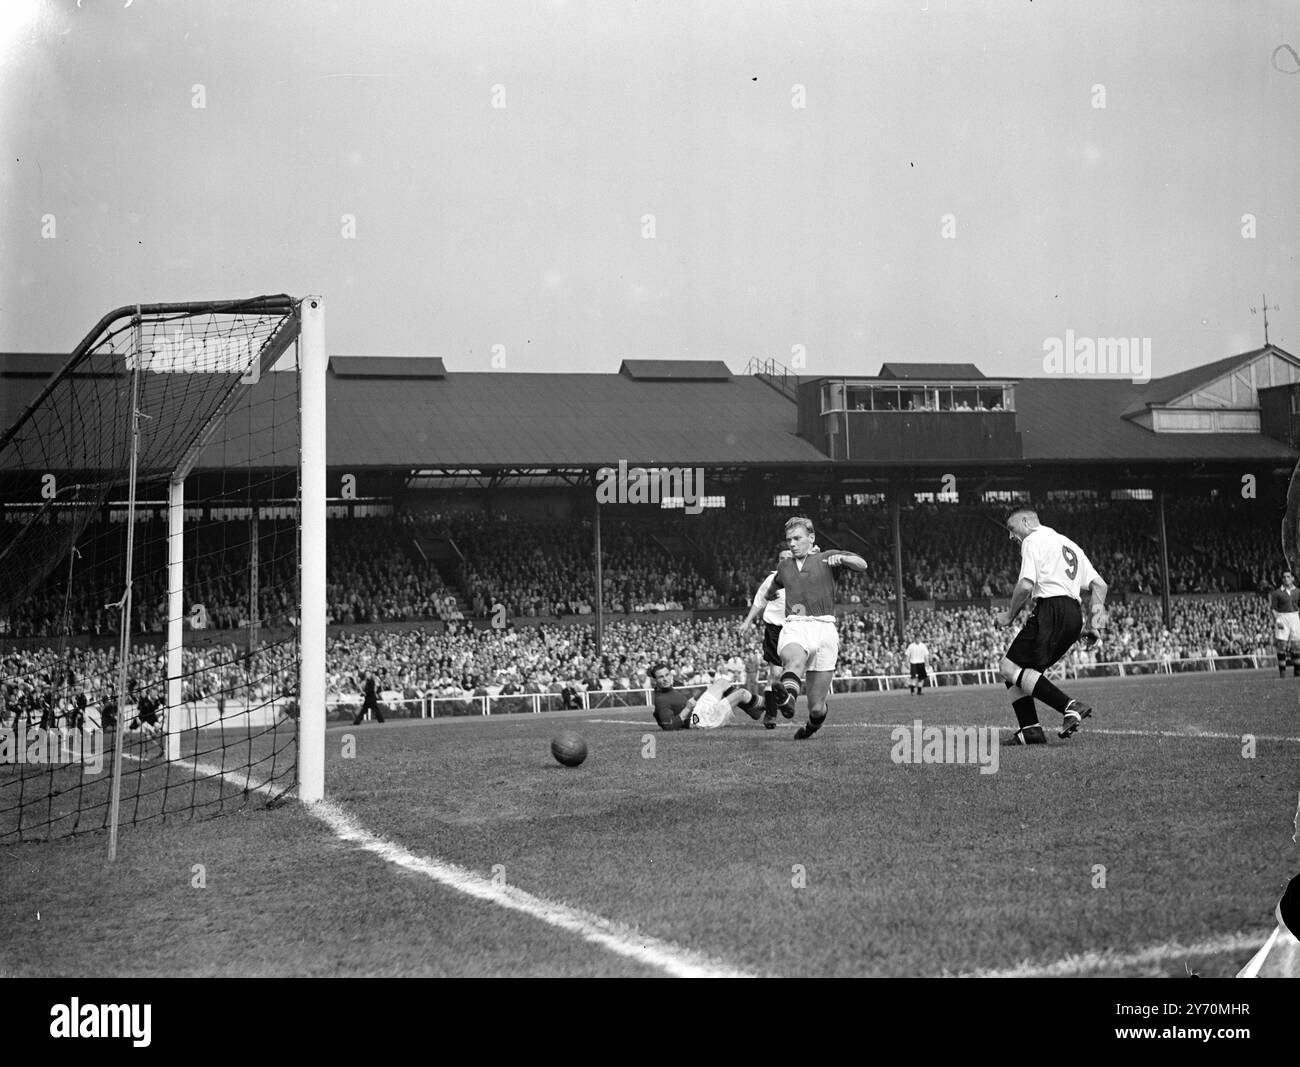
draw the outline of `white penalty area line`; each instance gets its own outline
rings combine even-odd
[[[696,978],[749,978],[758,976],[668,942],[646,935],[603,917],[540,897],[508,884],[499,884],[486,877],[437,858],[417,855],[364,829],[338,805],[326,800],[304,806],[306,811],[324,823],[339,838],[381,858],[387,863],[420,874],[449,888],[472,897],[523,914],[570,933],[635,962],[658,969],[673,977]],[[245,783],[247,789],[270,796],[276,794],[270,783],[258,783],[246,774],[234,774],[208,764],[184,761],[202,773]]]
[[[1094,728],[1084,724],[1076,736],[1099,735],[1165,738],[1187,740],[1224,740],[1241,743],[1245,734],[1233,734],[1184,730],[1176,731]],[[827,722],[822,728],[895,730],[901,728],[911,730],[913,723],[884,724],[880,723],[841,723]],[[933,726],[943,730],[948,726],[959,729],[974,728],[978,729],[989,728],[1008,733],[1014,732],[1011,727],[960,723],[941,724],[932,722],[922,722],[925,727]],[[604,719],[585,719],[590,723],[634,726],[649,730],[658,729],[657,724],[637,721]],[[1300,737],[1250,734],[1258,742],[1300,743]],[[786,721],[790,725],[796,725],[791,721]]]
[[[1270,930],[1261,930],[1254,933],[1239,933],[1217,937],[1186,945],[1173,941],[1128,953],[1092,950],[1045,964],[1032,964],[1027,961],[1006,970],[978,970],[956,976],[966,978],[1048,978],[1083,977],[1105,970],[1128,970],[1196,956],[1215,956],[1239,952],[1256,952],[1270,936]]]
[[[1104,735],[1165,738],[1191,740],[1205,739],[1241,742],[1244,735],[1190,730],[1172,730],[1174,731],[1100,728],[1089,727],[1085,722],[1076,736]],[[902,727],[910,729],[913,724],[839,723],[827,723],[826,726],[836,726],[845,728],[882,729],[894,730]],[[1300,743],[1300,737],[1250,734],[1257,741]],[[990,727],[1010,734],[1014,730],[1008,726],[994,726]],[[966,728],[973,724],[945,724],[957,728]],[[938,726],[941,730],[946,725],[926,722],[923,726]]]

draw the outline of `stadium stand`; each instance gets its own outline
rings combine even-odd
[[[757,640],[738,634],[734,615],[711,618],[619,619],[605,629],[602,656],[596,654],[594,627],[588,623],[496,629],[454,623],[444,629],[342,629],[330,636],[328,690],[331,700],[359,702],[362,672],[386,668],[398,691],[458,698],[514,692],[562,695],[570,707],[582,692],[647,688],[648,667],[661,658],[673,664],[685,684],[703,684],[710,671],[733,670],[737,659],[751,678],[757,667]],[[1191,661],[1211,656],[1268,656],[1272,648],[1272,618],[1265,597],[1239,595],[1178,600],[1172,629],[1162,627],[1158,602],[1144,598],[1113,606],[1111,627],[1096,649],[1076,652],[1071,667],[1103,662]],[[116,677],[116,650],[108,647],[72,647],[62,655],[49,644],[9,650],[0,656],[3,677],[29,679],[23,686],[7,685],[4,695],[10,713],[39,718],[48,705],[67,715],[80,691],[92,706],[104,702]],[[934,670],[971,671],[992,669],[1003,654],[1007,636],[987,607],[915,610],[909,618],[909,633],[929,644]],[[242,687],[259,700],[293,693],[294,668],[261,649],[251,657],[235,643],[186,648],[184,700],[200,701],[214,693]],[[841,678],[905,674],[904,649],[893,639],[893,614],[875,609],[841,617]],[[159,646],[136,644],[129,673],[142,687],[156,685],[163,680],[164,662]]]
[[[331,624],[357,624],[455,619],[465,602],[471,618],[487,619],[498,602],[512,619],[592,614],[594,595],[590,522],[532,522],[478,512],[434,518],[336,519],[329,524],[327,598]],[[756,513],[701,516],[688,542],[677,531],[680,521],[610,523],[604,542],[605,610],[624,614],[744,607],[772,566],[787,508]],[[1018,555],[1000,529],[1005,507],[921,504],[903,511],[904,591],[909,600],[966,602],[1008,597],[1017,577]],[[1184,501],[1171,504],[1169,559],[1173,594],[1265,591],[1275,585],[1281,564],[1268,531],[1248,509],[1210,501]],[[1042,509],[1043,518],[1097,553],[1094,563],[1110,583],[1113,595],[1159,593],[1159,561],[1149,502],[1125,501],[1111,503],[1075,502]],[[187,592],[186,610],[201,602],[214,630],[248,626],[247,592],[229,577],[248,568],[247,523],[231,522],[228,541],[196,551],[195,580]],[[853,531],[839,546],[862,552],[871,566],[867,574],[850,576],[840,584],[841,602],[852,605],[892,600],[892,550],[881,509],[839,508],[826,520],[809,508],[820,530]],[[55,636],[67,592],[63,574],[55,574],[37,595],[0,620],[0,635]],[[74,578],[72,633],[101,635],[116,628],[111,612],[88,595],[106,585],[93,560]],[[137,588],[135,633],[158,633],[165,624],[161,561],[153,561]],[[263,564],[260,622],[274,628],[292,624],[296,609],[278,592],[288,584],[274,562]],[[421,535],[453,537],[464,549],[465,563],[449,585],[435,565],[411,550],[412,539]],[[668,541],[687,546],[674,554],[664,546]]]
[[[580,690],[636,687],[655,658],[675,658],[695,677],[755,650],[734,633],[735,621],[772,565],[784,520],[797,512],[815,519],[820,544],[863,553],[870,570],[842,581],[843,674],[870,675],[900,670],[891,500],[897,509],[907,629],[927,640],[939,669],[984,670],[999,657],[1007,636],[992,625],[993,606],[1015,583],[1019,558],[1001,526],[1010,500],[1032,496],[1044,519],[1086,547],[1110,585],[1114,626],[1089,659],[1113,661],[1269,653],[1272,637],[1263,592],[1278,580],[1275,495],[1295,459],[1296,431],[1285,415],[1300,398],[1300,360],[1272,345],[1141,385],[1121,380],[1032,379],[992,383],[973,368],[931,365],[889,363],[875,379],[837,381],[768,373],[737,377],[715,362],[627,361],[618,375],[423,374],[413,361],[387,361],[382,375],[337,359],[331,362],[331,471],[357,469],[360,498],[327,528],[330,693],[353,698],[361,670],[384,665],[400,689],[462,697],[547,691],[570,703]],[[105,568],[119,548],[82,560],[70,586],[61,572],[0,619],[0,650],[8,678],[43,670],[53,691],[65,670],[80,680],[109,677],[116,615],[92,591],[113,587]],[[211,642],[187,649],[187,695],[194,700],[232,680],[271,694],[290,686],[286,666],[244,652],[251,614],[240,575],[251,565],[248,521],[210,524],[204,544],[187,544],[186,611],[202,603]],[[721,507],[611,505],[602,508],[602,598],[608,616],[601,659],[595,654],[592,474],[605,463],[666,454],[702,467]],[[292,532],[286,520],[263,520],[259,530],[259,626],[270,630],[294,626],[297,612],[270,541]],[[135,591],[133,633],[156,637],[165,626],[161,559],[146,559]],[[28,356],[10,366],[0,357],[7,390],[0,413],[10,419],[40,381]],[[1162,588],[1157,509],[1163,509],[1173,614],[1167,627],[1153,598]],[[145,642],[131,668],[144,685],[157,680],[157,648]],[[102,522],[86,543],[109,544],[122,527]],[[946,470],[959,470],[960,493],[937,497]],[[1259,494],[1241,494],[1242,472],[1258,471]],[[38,504],[6,500],[6,521]],[[779,506],[773,500],[797,489],[801,499]],[[371,507],[393,513],[387,518],[362,518]],[[514,492],[533,478],[545,489]],[[71,646],[60,662],[55,639]],[[10,706],[35,697],[12,692]]]

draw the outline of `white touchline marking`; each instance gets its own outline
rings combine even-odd
[[[1243,735],[1185,730],[1178,731],[1103,729],[1091,728],[1085,725],[1079,730],[1079,737],[1092,734],[1143,737],[1156,737],[1193,740],[1201,739],[1222,740],[1241,742]],[[882,723],[841,723],[827,722],[822,728],[839,728],[893,730],[901,727],[911,730],[913,723],[886,724]],[[1011,727],[1003,725],[960,723],[941,724],[927,721],[924,725],[942,728],[946,725],[958,728],[990,728],[1005,732],[1013,732]],[[1300,736],[1252,735],[1258,742],[1300,743]],[[627,725],[645,728],[656,724],[623,720],[587,719],[588,723]],[[740,723],[741,728],[747,724]]]
[[[1184,739],[1204,739],[1227,740],[1241,743],[1244,734],[1230,734],[1194,731],[1151,731],[1104,729],[1089,729],[1085,726],[1080,728],[1080,734],[1087,733],[1129,736],[1153,736]],[[1300,737],[1250,734],[1256,741],[1295,743],[1300,742]]]
[[[400,845],[383,840],[354,822],[339,806],[327,800],[303,806],[307,812],[325,823],[336,836],[376,855],[387,862],[426,876],[452,889],[526,915],[575,934],[618,955],[661,970],[674,977],[707,978],[748,978],[757,976],[698,953],[647,935],[602,917],[539,897],[513,886],[498,884],[476,873],[436,858],[415,855]],[[268,783],[256,783],[249,775],[236,777],[212,765],[179,759],[204,774],[239,780],[247,778],[247,789],[270,795],[274,792]]]
[[[1233,952],[1256,951],[1268,939],[1269,931],[1261,930],[1254,933],[1239,933],[1217,937],[1187,945],[1173,941],[1127,953],[1110,950],[1089,951],[1045,964],[1034,965],[1026,961],[1012,968],[1001,970],[979,970],[959,975],[968,978],[1035,978],[1080,976],[1102,970],[1134,968],[1194,956],[1215,956]]]
[[[443,861],[414,855],[400,846],[380,839],[352,822],[339,806],[326,801],[304,807],[323,822],[341,839],[357,845],[398,866],[421,873],[453,889],[530,916],[576,934],[615,953],[660,969],[675,977],[756,977],[749,973],[672,944],[636,932],[604,918],[541,898],[509,885],[498,885],[475,873]],[[1092,950],[1045,964],[1022,963],[1006,970],[976,970],[956,977],[999,978],[1067,977],[1108,969],[1137,967],[1197,955],[1217,955],[1240,951],[1257,951],[1269,936],[1268,930],[1222,936],[1185,946],[1173,941],[1128,953]],[[1105,731],[1130,735],[1238,739],[1235,735],[1192,734],[1151,731]],[[214,766],[181,759],[204,774],[234,779],[233,775]],[[269,783],[257,783],[248,775],[245,788],[270,796],[274,792]],[[830,726],[893,729],[890,724],[826,724]],[[626,725],[645,725],[621,720],[586,720]],[[1298,738],[1259,738],[1263,740],[1294,741]]]
[[[1150,730],[1131,730],[1104,728],[1090,728],[1086,725],[1081,727],[1078,736],[1089,734],[1146,737],[1158,737],[1180,739],[1201,739],[1228,740],[1240,743],[1243,735],[1185,730],[1172,731]],[[910,729],[913,724],[839,723],[828,723],[827,726],[854,727],[869,729],[887,729],[892,730],[902,726]],[[1253,735],[1257,741],[1300,743],[1300,737],[1265,735]],[[994,726],[991,728],[1010,733],[1013,728],[1006,726]],[[975,724],[955,724],[947,724],[961,729]],[[936,725],[941,727],[946,724],[938,724],[927,722],[926,726]]]
[[[516,887],[494,883],[487,878],[444,861],[414,855],[399,845],[384,841],[353,823],[341,809],[326,800],[308,807],[309,811],[323,821],[342,839],[353,843],[389,862],[424,875],[444,885],[473,897],[528,915],[541,921],[576,934],[584,939],[637,962],[658,968],[675,977],[734,978],[754,976],[700,954],[649,936],[590,913],[541,898]]]

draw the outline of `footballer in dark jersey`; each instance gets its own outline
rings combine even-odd
[[[1277,662],[1280,676],[1285,677],[1288,660],[1293,668],[1293,677],[1300,677],[1300,591],[1291,572],[1283,573],[1281,586],[1270,593],[1270,605],[1275,615]]]
[[[725,725],[730,719],[732,710],[738,708],[757,721],[762,716],[763,702],[748,690],[731,682],[726,675],[720,673],[702,694],[694,696],[674,686],[674,671],[667,663],[654,664],[650,673],[654,685],[653,698],[654,717],[660,729],[670,731],[697,728],[710,729]]]
[[[820,728],[827,714],[826,704],[838,655],[839,637],[834,611],[835,597],[835,568],[844,566],[857,571],[865,571],[868,565],[858,554],[836,551],[815,551],[813,522],[804,516],[789,519],[785,526],[786,540],[793,556],[779,563],[768,593],[770,599],[784,589],[786,605],[786,618],[779,637],[778,650],[783,672],[779,683],[784,691],[779,706],[783,713],[791,710],[806,680],[809,718],[795,733],[796,740],[808,739]]]

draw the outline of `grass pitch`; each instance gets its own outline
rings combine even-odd
[[[806,743],[791,737],[806,713],[770,732],[746,719],[721,731],[661,734],[645,709],[331,727],[327,740],[327,792],[358,824],[416,854],[437,858],[753,974],[907,976],[1011,972],[1224,977],[1235,973],[1272,928],[1272,906],[1300,863],[1293,824],[1300,781],[1300,684],[1261,672],[1068,683],[1097,709],[1073,740],[1057,741],[1051,712],[1049,747],[1001,749],[997,773],[981,774],[975,765],[897,764],[891,758],[893,724],[1008,726],[1013,722],[1001,687],[833,697],[826,729]],[[107,866],[105,835],[0,848],[0,975],[640,975],[661,973],[538,920],[465,895],[357,849],[295,805],[125,830],[118,864]],[[580,768],[563,768],[550,757],[549,741],[563,727],[584,733],[591,753]]]

